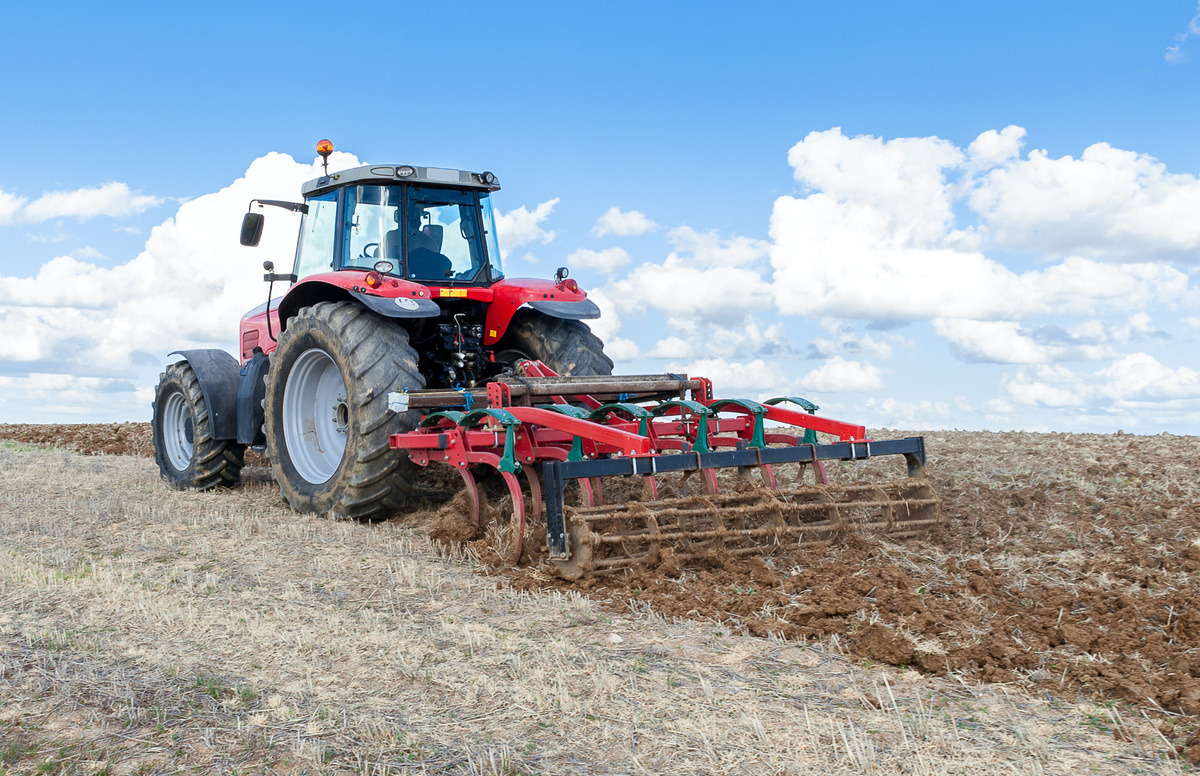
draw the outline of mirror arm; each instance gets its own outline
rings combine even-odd
[[[248,206],[248,211],[256,202],[260,207],[267,205],[277,207],[298,213],[307,214],[309,210],[309,206],[304,203],[298,203],[286,201],[259,199],[252,199]]]

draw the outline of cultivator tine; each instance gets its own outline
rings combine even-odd
[[[508,487],[512,503],[512,514],[509,524],[509,533],[506,550],[502,554],[505,560],[515,566],[519,562],[523,549],[525,526],[525,509],[524,496],[518,479],[514,474],[507,472],[499,472]]]
[[[841,486],[808,486],[777,491],[762,489],[750,492],[686,497],[653,502],[567,509],[568,531],[572,555],[568,561],[554,561],[559,573],[570,578],[614,569],[654,566],[667,548],[676,561],[770,553],[788,547],[829,541],[845,531],[882,534],[894,539],[920,535],[940,521],[940,503],[926,482],[907,481]]]
[[[458,468],[457,470],[463,479],[465,491],[468,499],[468,516],[474,528],[474,535],[478,536],[481,527],[481,497],[477,481],[470,471],[465,468]]]

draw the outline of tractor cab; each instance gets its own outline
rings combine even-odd
[[[462,285],[490,286],[503,277],[490,193],[500,189],[494,175],[433,168],[368,166],[324,176],[304,185],[305,208],[294,273],[298,280],[320,273],[342,270],[376,271],[385,276],[433,286]]]

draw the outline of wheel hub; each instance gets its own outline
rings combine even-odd
[[[176,471],[182,472],[187,470],[193,458],[194,449],[193,419],[185,395],[177,389],[166,398],[162,418],[163,451],[168,462]]]
[[[288,454],[298,474],[311,484],[321,484],[333,477],[340,465],[346,449],[350,423],[350,415],[345,384],[337,365],[323,349],[315,348],[302,353],[294,364],[285,384],[283,402],[283,431]]]

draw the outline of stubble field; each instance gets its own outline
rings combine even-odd
[[[1200,616],[1194,604],[1200,589],[1200,439],[1170,436],[929,433],[930,470],[948,522],[923,539],[900,544],[854,534],[830,546],[743,561],[719,557],[691,567],[648,569],[625,578],[562,583],[543,566],[488,565],[486,548],[444,551],[427,534],[454,504],[435,477],[420,508],[384,523],[357,524],[291,514],[260,467],[233,492],[171,492],[156,477],[145,424],[82,427],[0,426],[0,515],[0,651],[0,763],[14,770],[107,771],[405,772],[926,773],[938,772],[1117,773],[1186,771],[1200,704]],[[836,478],[876,476],[895,462],[839,470]]]

